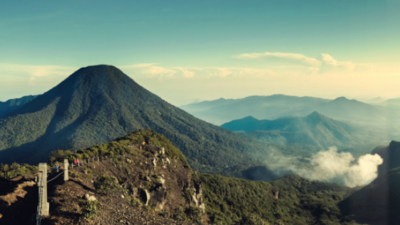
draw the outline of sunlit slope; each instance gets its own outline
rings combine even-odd
[[[196,170],[224,174],[231,174],[229,167],[235,167],[238,172],[242,170],[242,166],[247,167],[262,161],[263,152],[268,151],[268,144],[249,140],[220,127],[212,125],[196,118],[176,107],[168,103],[139,85],[129,77],[113,66],[100,65],[83,68],[78,70],[57,86],[23,106],[9,117],[0,119],[0,161],[10,163],[14,161],[36,163],[47,157],[50,151],[58,149],[69,149],[76,150],[96,144],[107,143],[115,138],[139,129],[150,128],[162,134],[166,137],[185,154],[191,164]]]

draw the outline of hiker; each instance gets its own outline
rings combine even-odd
[[[78,157],[76,160],[79,167],[80,164],[80,161]]]
[[[59,169],[62,170],[64,169],[61,165]]]
[[[56,170],[57,174],[59,171],[60,166],[58,162],[57,161],[55,166]]]

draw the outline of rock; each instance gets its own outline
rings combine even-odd
[[[120,197],[124,199],[124,195],[120,195],[122,196]]]
[[[156,169],[157,163],[157,159],[158,158],[154,157],[152,162],[153,164],[154,169]]]
[[[202,212],[205,213],[205,205],[203,201],[202,191],[202,187],[201,183],[199,184],[195,184],[195,186],[196,187],[192,188],[193,192],[192,199],[196,207],[200,207],[198,208],[202,209]]]
[[[151,196],[149,191],[145,189],[141,189],[139,190],[140,192],[140,197],[143,201],[144,203],[145,201],[145,206],[147,206],[150,200]]]
[[[96,196],[90,196],[89,194],[85,194],[85,196],[84,196],[87,201],[90,202],[98,200],[94,197]]]
[[[164,164],[170,164],[171,163],[169,159],[170,158],[163,158],[162,161]]]
[[[132,161],[132,159],[131,161],[128,157],[126,160],[128,164],[129,162],[131,165]]]
[[[163,184],[165,183],[165,179],[164,179],[161,177],[159,177],[160,183]]]
[[[133,187],[131,188],[132,194],[135,198],[138,193],[138,189]]]
[[[163,157],[165,154],[165,150],[163,146],[160,151],[160,153]]]
[[[274,195],[275,199],[279,199],[279,191],[276,191]]]

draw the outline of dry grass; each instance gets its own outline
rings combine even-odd
[[[8,206],[12,206],[10,205],[18,200],[17,197],[24,198],[27,193],[28,192],[23,189],[28,186],[31,187],[37,184],[33,181],[26,181],[26,182],[19,184],[17,188],[15,189],[13,193],[8,194],[4,196],[0,196],[0,199],[8,203]]]

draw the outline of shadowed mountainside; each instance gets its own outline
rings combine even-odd
[[[371,183],[353,194],[340,203],[339,205],[344,216],[348,216],[360,223],[365,223],[373,225],[392,225],[399,224],[400,218],[399,212],[400,210],[400,197],[399,193],[400,187],[400,142],[392,141],[389,146],[376,148],[373,152],[379,154],[384,160],[383,164],[379,166],[378,171],[379,169],[378,177]]]
[[[0,118],[3,117],[7,116],[9,114],[18,109],[27,103],[31,101],[38,96],[34,96],[30,95],[31,96],[25,96],[20,98],[12,99],[8,100],[4,102],[0,102]]]

